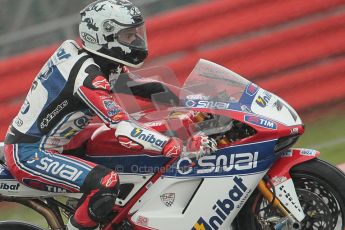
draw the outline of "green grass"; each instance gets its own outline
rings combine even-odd
[[[321,158],[325,160],[334,164],[345,163],[345,115],[338,114],[338,116],[327,117],[322,119],[315,122],[307,123],[305,132],[298,142],[295,147],[312,148],[319,146],[322,147],[317,149],[321,152]],[[45,220],[38,214],[27,208],[20,205],[4,202],[0,202],[0,220],[22,220],[33,223],[42,227],[47,228],[47,224]],[[335,140],[339,140],[332,144],[328,144]]]
[[[31,209],[19,204],[15,203],[1,202],[0,205],[0,221],[9,220],[19,220],[23,221],[48,229],[48,225],[44,218],[42,216]]]
[[[300,139],[296,145],[296,147],[299,147],[315,149],[321,152],[320,158],[329,162],[335,164],[345,163],[345,114],[340,114],[337,116],[330,116],[314,122],[306,124],[306,128],[305,132]]]

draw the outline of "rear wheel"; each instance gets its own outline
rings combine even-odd
[[[0,224],[0,230],[45,230],[39,227],[28,223],[16,221],[1,221]]]
[[[301,223],[302,227],[290,226],[282,229],[324,230],[343,230],[345,226],[345,176],[340,170],[324,161],[317,159],[312,160],[305,162],[292,168],[290,172],[295,186],[298,197],[306,217]],[[251,197],[238,215],[238,220],[236,224],[239,229],[267,230],[272,229],[275,224],[282,218],[281,214],[274,208],[269,206],[269,203],[256,191]]]

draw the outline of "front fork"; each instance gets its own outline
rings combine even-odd
[[[296,165],[310,160],[319,156],[321,154],[317,151],[308,149],[291,149],[286,152],[278,159],[270,170],[267,174],[271,182],[271,187],[263,180],[260,181],[257,187],[259,191],[266,200],[271,203],[273,207],[277,208],[284,217],[281,220],[275,227],[275,229],[281,229],[283,222],[289,221],[294,227],[294,229],[300,229],[300,222],[305,218],[305,214],[300,204],[296,191],[294,184],[290,175],[290,171],[292,167]],[[276,191],[274,195],[272,191]]]

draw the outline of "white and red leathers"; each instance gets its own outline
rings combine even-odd
[[[111,128],[116,129],[115,134],[121,144],[129,148],[160,152],[169,157],[176,157],[180,155],[182,148],[182,143],[177,139],[168,137],[133,122],[125,111],[119,106],[111,95],[109,81],[89,54],[78,47],[76,41],[68,40],[60,46],[45,64],[34,80],[22,107],[9,128],[5,142],[5,158],[10,171],[17,180],[31,187],[54,192],[58,191],[65,192],[81,192],[85,194],[83,201],[74,216],[75,225],[85,227],[92,227],[97,226],[98,222],[108,214],[114,204],[118,187],[118,176],[114,171],[87,161],[71,156],[62,154],[63,148],[75,136],[88,125],[91,120],[96,115]],[[148,142],[139,138],[140,133],[150,134],[153,141]],[[101,210],[92,205],[102,199],[105,204]],[[202,143],[200,138],[194,141],[199,147]],[[114,197],[107,197],[103,194]]]

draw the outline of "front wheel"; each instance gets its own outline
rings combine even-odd
[[[292,179],[294,183],[298,197],[306,217],[298,228],[294,228],[294,226],[286,226],[282,229],[324,230],[343,230],[345,227],[345,176],[340,170],[326,162],[319,159],[314,159],[296,166],[290,171]],[[236,225],[238,229],[268,230],[273,229],[275,224],[282,218],[281,214],[264,199],[260,193],[256,192],[251,197],[238,215]]]

